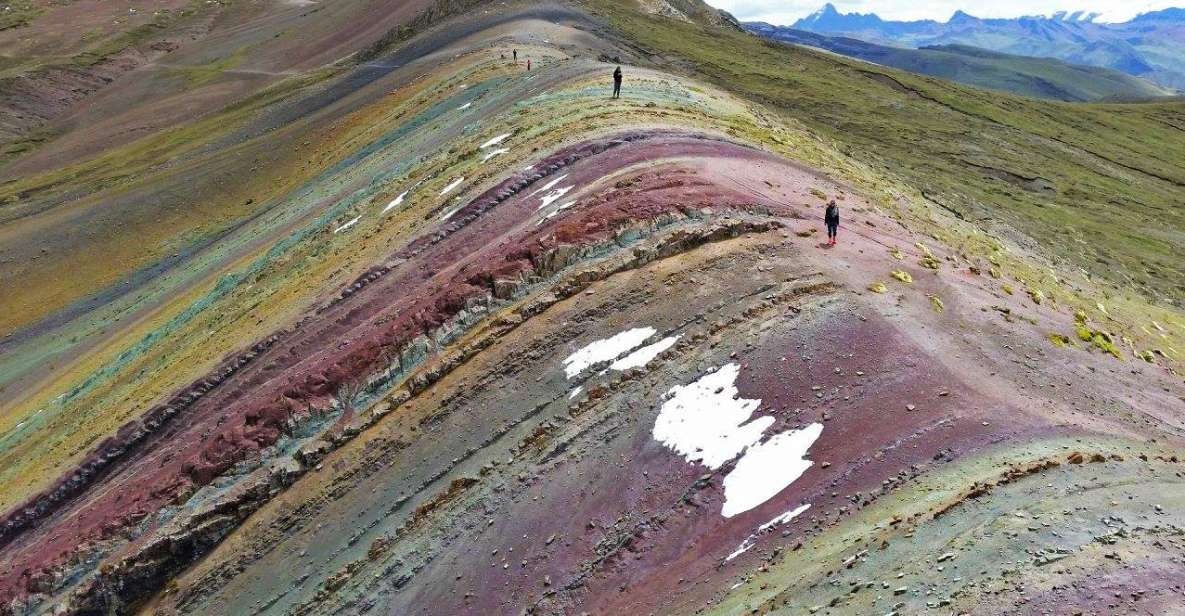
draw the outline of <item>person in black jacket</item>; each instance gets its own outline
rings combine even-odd
[[[621,67],[617,66],[613,74],[613,80],[614,84],[613,93],[613,98],[619,98],[622,81],[622,74]]]
[[[827,206],[825,214],[825,223],[827,228],[828,240],[828,245],[836,245],[837,232],[840,221],[839,210],[838,206],[833,199]]]

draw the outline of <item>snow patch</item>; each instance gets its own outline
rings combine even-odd
[[[644,366],[660,354],[674,345],[678,341],[681,336],[676,336],[668,337],[655,343],[638,349],[626,356],[618,359],[609,367],[614,370],[623,371]]]
[[[692,463],[698,462],[714,470],[739,456],[739,460],[723,481],[725,501],[721,513],[726,518],[748,511],[766,502],[799,478],[814,463],[806,458],[807,452],[820,436],[823,428],[822,424],[814,423],[802,429],[782,432],[763,441],[763,432],[776,421],[771,415],[750,419],[762,400],[740,398],[735,382],[740,370],[738,364],[730,363],[685,386],[675,386],[665,394],[652,433],[654,438]],[[778,517],[767,526],[788,521],[806,509],[802,507]]]
[[[510,151],[508,148],[499,148],[486,153],[482,160],[483,163],[488,161],[492,158],[499,155],[507,153]]]
[[[384,214],[388,211],[394,208],[399,206],[403,202],[409,191],[404,191],[393,200],[384,208],[380,214]]]
[[[500,143],[511,136],[513,133],[507,133],[495,137],[491,139],[479,146],[480,149],[486,149]]]
[[[347,230],[356,224],[360,220],[361,216],[359,216],[345,223],[339,227],[334,231],[335,234]]]
[[[783,432],[775,435],[765,442],[751,446],[723,481],[725,500],[721,513],[725,517],[732,517],[758,506],[770,499],[799,478],[814,462],[805,459],[808,450],[820,436],[824,425],[820,423],[814,423],[802,429]]]
[[[537,190],[531,193],[529,196],[533,196],[539,193],[547,191],[551,189],[560,182],[564,180],[569,174],[563,174],[556,178],[555,178]]]
[[[758,532],[764,531],[772,527],[786,523],[790,521],[810,508],[811,505],[809,503],[800,506],[792,510],[782,514],[774,518],[768,522],[762,525],[758,528]]]
[[[739,365],[730,363],[686,386],[675,386],[668,391],[653,430],[654,438],[683,457],[689,462],[700,462],[709,468],[716,469],[759,441],[763,432],[775,421],[772,416],[764,416],[750,421],[750,417],[760,404],[760,400],[739,398],[735,382],[739,372]]]
[[[583,389],[583,386],[579,386],[571,391],[568,396],[568,399],[571,400],[573,399],[581,393]]]
[[[538,209],[541,210],[545,208],[571,191],[575,186],[568,186],[554,190],[541,197],[541,204]]]
[[[615,359],[639,346],[657,332],[651,327],[629,329],[610,338],[595,341],[576,351],[563,360],[566,376],[570,379],[578,375],[589,367],[598,363]]]
[[[536,223],[536,227],[557,215],[561,212],[576,204],[576,201],[570,201],[556,207],[553,211],[549,213]]]
[[[770,521],[760,526],[755,533],[748,536],[730,555],[725,558],[725,562],[730,561],[747,551],[756,545],[756,538],[758,534],[774,526],[788,522],[810,508],[810,504],[805,504],[795,509],[787,512],[776,517]]]
[[[470,102],[465,104],[458,107],[457,110],[461,111],[467,109],[472,106],[473,102]]]
[[[440,216],[439,220],[443,222],[447,221],[454,215],[462,209],[463,209],[464,203],[451,209]]]
[[[725,559],[726,562],[730,561],[741,555],[754,547],[756,543],[753,536],[749,536],[730,554]]]
[[[460,177],[455,180],[443,189],[438,195],[442,196],[450,192],[456,188],[464,181],[465,177]]]

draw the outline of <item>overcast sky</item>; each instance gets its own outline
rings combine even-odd
[[[840,12],[876,13],[885,19],[900,20],[933,19],[945,21],[958,9],[979,17],[1012,17],[1037,14],[1047,15],[1063,10],[1072,12],[1079,10],[1102,13],[1101,21],[1115,22],[1125,21],[1143,12],[1176,6],[1185,7],[1185,0],[996,0],[989,2],[965,0],[831,0]],[[709,4],[728,11],[743,21],[764,21],[781,25],[788,24],[815,11],[824,5],[827,0],[706,0]]]

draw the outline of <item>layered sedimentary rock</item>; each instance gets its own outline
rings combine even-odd
[[[479,4],[439,11],[367,43],[365,59],[214,127],[201,148],[149,172],[153,188],[191,186],[200,193],[224,181],[259,192],[247,213],[84,302],[21,328],[7,344],[6,397],[15,409],[2,428],[5,515],[0,526],[0,610],[12,613],[669,613],[762,611],[860,613],[943,609],[989,613],[1093,605],[1122,588],[1149,610],[1169,609],[1179,598],[1181,382],[1168,355],[1141,357],[1135,331],[1101,306],[1085,312],[1089,286],[1051,296],[1019,285],[1045,266],[1038,256],[926,202],[909,188],[854,163],[817,135],[755,103],[689,76],[635,65],[652,61],[588,6]],[[841,242],[832,248],[820,238],[822,206],[833,199],[843,208]],[[94,197],[125,213],[154,192],[138,185]],[[623,98],[611,99],[608,76],[619,60],[629,65]],[[28,211],[52,211],[74,197],[50,191]]]

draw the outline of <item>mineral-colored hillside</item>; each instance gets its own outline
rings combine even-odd
[[[1074,109],[936,83],[804,50],[766,45],[698,2],[206,2],[143,34],[179,39],[8,135],[31,135],[0,173],[0,614],[855,614],[1174,613],[1185,597],[1185,356],[1179,256],[1185,137],[1168,129],[1141,140],[1131,127],[1185,125],[1183,105],[1082,106],[1081,120],[1033,120]],[[45,97],[21,32],[55,33],[52,4],[0,39],[21,54],[27,86]],[[1118,219],[1162,221],[1115,236],[1144,235],[1134,244],[1094,239]],[[838,245],[826,245],[822,207],[834,199],[842,211]],[[969,141],[936,140],[910,128],[920,121]],[[626,72],[621,99],[610,97],[615,65]],[[871,121],[894,126],[872,146]]]

